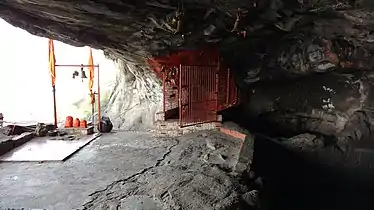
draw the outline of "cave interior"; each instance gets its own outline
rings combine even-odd
[[[161,67],[155,70],[149,60],[162,57],[169,57],[178,52],[208,48],[218,48],[220,57],[227,67],[233,70],[234,79],[240,94],[240,103],[229,109],[222,110],[224,120],[233,121],[255,133],[261,133],[276,139],[301,156],[310,158],[314,161],[336,168],[341,167],[369,177],[373,174],[371,163],[374,145],[372,140],[374,127],[373,102],[374,32],[374,21],[373,0],[335,0],[331,1],[315,0],[175,0],[152,0],[71,1],[3,0],[0,3],[0,17],[12,25],[22,28],[32,34],[57,40],[76,46],[88,45],[97,49],[102,49],[108,57],[122,62],[133,68],[132,72],[136,78],[146,78],[159,84]],[[279,175],[276,183],[281,183],[285,175],[279,167],[263,173],[275,173]],[[271,151],[268,144],[267,151]],[[206,60],[205,56],[199,59]],[[294,168],[288,170],[295,172]],[[176,116],[178,112],[171,115]]]
[[[249,1],[237,0],[228,1],[220,0],[171,0],[141,1],[118,0],[108,1],[82,1],[78,2],[25,0],[19,1],[5,0],[0,2],[0,17],[12,25],[22,28],[34,35],[50,38],[76,46],[90,46],[97,49],[102,49],[108,57],[122,62],[124,67],[134,75],[130,78],[149,81],[154,84],[160,84],[160,62],[157,70],[150,60],[162,57],[170,59],[175,53],[194,50],[218,48],[220,57],[225,65],[233,71],[234,79],[240,94],[238,105],[233,109],[223,110],[224,119],[235,121],[248,129],[274,137],[288,138],[306,133],[320,136],[323,140],[325,147],[335,146],[345,154],[350,152],[352,148],[372,148],[372,96],[371,92],[373,60],[373,5],[371,1],[363,0],[350,1],[346,0],[326,1],[306,0],[253,0]],[[161,86],[150,86],[144,94],[148,100],[161,91]],[[143,103],[143,111],[150,107],[152,103]],[[201,56],[199,60],[208,61],[207,57]]]

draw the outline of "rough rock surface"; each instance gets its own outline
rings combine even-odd
[[[245,96],[241,101],[247,116],[243,121],[250,121],[254,119],[270,124],[282,136],[290,136],[305,133],[316,133],[331,137],[339,149],[345,153],[353,146],[372,147],[370,139],[363,144],[364,138],[371,137],[372,117],[371,87],[373,77],[370,73],[373,67],[373,29],[374,21],[373,2],[368,0],[304,1],[297,0],[285,1],[280,0],[226,1],[221,0],[207,1],[188,0],[174,1],[169,0],[139,1],[70,1],[2,0],[0,4],[0,16],[13,25],[23,28],[35,35],[50,37],[74,45],[90,45],[104,50],[108,56],[118,59],[122,62],[124,73],[113,93],[108,110],[115,110],[120,119],[116,122],[134,130],[133,123],[141,122],[151,122],[153,112],[160,103],[160,87],[146,65],[145,59],[157,55],[165,54],[177,49],[195,48],[214,43],[219,45],[225,62],[235,71],[238,84]],[[183,10],[185,16],[179,21],[182,25],[180,32],[172,23],[173,17],[178,9]],[[236,11],[238,7],[243,8],[246,13],[235,29]],[[140,104],[132,108],[136,100]]]
[[[114,129],[137,130],[148,129],[153,125],[155,113],[161,110],[162,89],[159,83],[149,70],[141,68],[133,64],[127,63],[120,59],[115,59],[115,60],[118,71],[113,91],[111,93],[108,103],[103,108],[105,116],[109,116],[114,126]]]
[[[85,209],[110,209],[116,207],[125,209],[129,209],[140,206],[145,209],[236,209],[245,209],[240,199],[240,195],[246,193],[249,189],[245,186],[239,183],[234,174],[228,175],[236,163],[239,147],[239,142],[234,139],[222,138],[222,134],[215,131],[208,133],[209,137],[204,137],[199,133],[189,135],[176,139],[167,152],[157,161],[156,165],[152,166],[124,179],[116,181],[109,185],[104,189],[93,193],[90,201],[85,204]],[[208,139],[217,149],[213,150],[208,147],[206,143]],[[222,154],[226,159],[221,158]]]
[[[290,81],[286,84],[275,82],[270,87],[268,83],[260,82],[252,86],[253,90],[248,92],[248,97],[252,99],[249,103],[243,104],[243,111],[253,118],[248,122],[254,127],[275,137],[281,136],[286,137],[307,133],[314,134],[311,136],[300,136],[284,141],[286,146],[298,152],[302,152],[303,154],[314,153],[314,158],[319,151],[323,152],[317,157],[327,161],[323,161],[334,163],[338,162],[344,164],[346,157],[351,154],[353,159],[356,159],[351,153],[360,148],[373,148],[372,135],[372,131],[374,124],[372,122],[372,100],[373,91],[372,80],[370,74],[341,74],[331,73],[329,74],[318,74]]]

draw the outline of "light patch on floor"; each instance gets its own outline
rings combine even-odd
[[[62,161],[64,160],[95,139],[100,135],[95,133],[94,135],[84,136],[79,139],[75,140],[53,140],[49,137],[39,138],[35,138],[24,144],[16,148],[4,155],[0,157],[0,161],[6,162],[29,161]]]

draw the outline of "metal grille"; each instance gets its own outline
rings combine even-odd
[[[217,101],[218,79],[218,66],[180,66],[179,79],[179,91],[180,95],[179,106],[179,110],[180,126],[184,127],[201,123],[212,122],[217,120]]]
[[[230,69],[223,66],[220,66],[219,73],[219,79],[218,100],[218,111],[222,111],[223,110],[231,107],[235,105],[236,105],[238,97],[238,90],[235,81],[235,79]]]

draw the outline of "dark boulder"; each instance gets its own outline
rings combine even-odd
[[[113,127],[113,125],[109,117],[107,117],[103,116],[102,118],[101,116],[100,129],[98,125],[97,129],[102,133],[108,133],[112,131]]]

